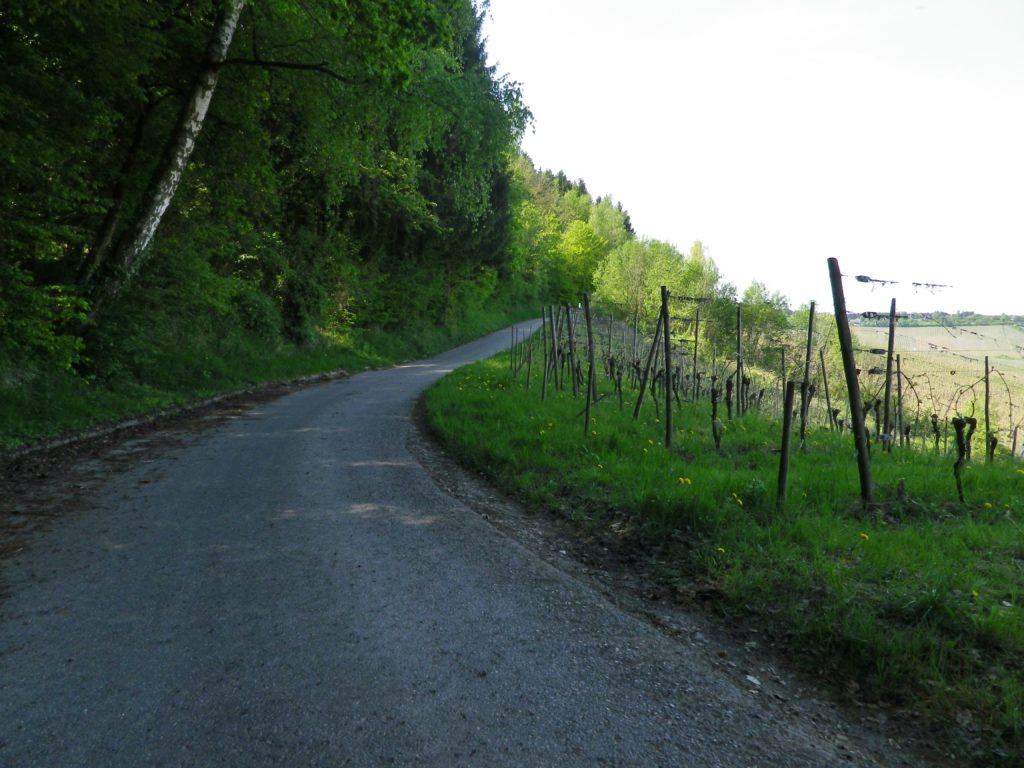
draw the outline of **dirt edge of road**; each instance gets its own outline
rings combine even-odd
[[[415,407],[408,442],[409,450],[437,485],[488,521],[493,527],[556,568],[587,584],[619,609],[642,619],[676,640],[699,648],[709,665],[770,704],[771,708],[792,718],[814,722],[830,734],[839,749],[852,742],[869,752],[881,765],[948,766],[954,758],[943,750],[944,738],[938,728],[914,712],[858,701],[855,689],[836,683],[831,685],[787,659],[779,645],[754,625],[733,623],[707,609],[707,586],[696,582],[682,589],[657,574],[666,564],[659,553],[588,533],[576,524],[550,511],[531,509],[494,488],[483,476],[465,467],[447,453],[434,436],[420,398]]]

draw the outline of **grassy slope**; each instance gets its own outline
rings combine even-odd
[[[872,455],[879,506],[862,509],[851,437],[820,431],[810,433],[807,451],[794,453],[785,512],[774,510],[781,426],[754,413],[727,422],[722,451],[714,451],[708,402],[686,403],[677,411],[673,449],[663,448],[664,428],[649,404],[638,422],[631,419],[633,394],[627,391],[624,411],[611,395],[597,406],[589,435],[583,435],[583,401],[550,390],[542,403],[536,371],[529,392],[510,376],[507,359],[499,358],[453,373],[427,394],[427,410],[435,428],[454,453],[530,503],[559,511],[589,527],[650,544],[686,540],[665,578],[682,584],[696,579],[714,584],[720,611],[768,626],[807,666],[855,683],[860,695],[914,707],[951,726],[951,735],[961,739],[960,754],[973,753],[981,765],[1011,764],[1024,747],[1024,467],[1004,456],[990,466],[975,460],[966,472],[967,506],[957,504],[949,456],[909,451]]]

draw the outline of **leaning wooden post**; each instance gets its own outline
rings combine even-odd
[[[894,297],[891,301],[889,317],[889,327],[887,351],[884,396],[885,396],[883,426],[883,450],[891,451],[893,442],[891,432],[891,390],[894,344],[896,309],[896,301]]]
[[[672,377],[671,342],[670,328],[669,295],[667,287],[661,285],[662,315],[664,330],[663,334],[665,362],[665,404],[666,408],[665,423],[665,447],[670,449],[672,441],[672,421],[673,417],[672,398],[673,394]]]
[[[837,258],[829,258],[828,262],[838,333],[850,403],[850,416],[856,450],[862,502],[866,504],[873,502],[873,493],[867,436],[864,426],[864,415],[862,407],[851,333],[848,319],[840,269]]]
[[[588,343],[588,369],[586,391],[585,420],[584,427],[584,437],[590,434],[591,405],[594,399],[595,380],[594,361],[595,357],[589,296],[584,292],[583,300]]]
[[[985,355],[985,362],[984,378],[985,388],[985,402],[984,406],[985,422],[985,441],[987,458],[987,462],[991,462],[993,458],[993,451],[988,449],[991,443],[992,435],[990,424],[990,377],[989,356]]]
[[[549,312],[551,317],[552,337],[552,355],[553,377],[555,389],[559,391],[563,389],[562,358],[560,346],[562,331],[562,323],[561,308],[557,306],[557,316],[556,313],[556,305],[549,305]]]
[[[646,364],[642,373],[639,392],[635,406],[633,416],[634,420],[638,419],[643,401],[646,393],[648,379],[653,361],[654,356],[658,348],[661,332],[661,323],[659,322],[656,327],[656,333],[647,357]]]
[[[827,371],[825,363],[824,348],[819,348],[819,354],[823,384],[826,401],[829,428],[833,430],[837,428],[831,402]]]
[[[811,301],[809,307],[809,314],[806,346],[804,375],[801,384],[800,436],[800,445],[802,449],[805,445],[807,416],[809,404],[810,371],[815,309],[815,302]]]
[[[790,451],[792,412],[795,387],[795,382],[791,381],[787,383],[784,402],[783,431],[778,477],[777,499],[776,508],[781,512],[784,508],[787,490]]]

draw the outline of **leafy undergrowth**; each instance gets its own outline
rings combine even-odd
[[[544,400],[536,370],[527,390],[524,370],[514,381],[505,356],[455,371],[427,393],[426,409],[433,428],[453,454],[525,501],[557,511],[593,529],[653,548],[669,540],[686,540],[666,579],[713,584],[717,610],[739,619],[756,621],[781,639],[795,662],[845,683],[861,697],[919,711],[946,730],[950,752],[981,765],[1018,765],[1024,746],[1024,467],[1005,455],[988,464],[976,457],[963,473],[967,504],[958,503],[950,456],[905,448],[886,453],[872,446],[876,503],[862,505],[851,435],[810,430],[804,450],[793,449],[786,503],[779,512],[776,495],[782,424],[758,412],[727,420],[720,452],[714,449],[709,402],[685,403],[675,410],[672,448],[665,449],[665,428],[649,400],[637,421],[631,417],[635,393],[627,391],[623,408],[610,392],[594,407],[589,432],[584,435],[584,400],[548,387]]]
[[[353,372],[434,354],[529,316],[529,310],[499,310],[476,313],[457,328],[418,328],[415,334],[361,331],[319,336],[314,342],[301,345],[264,341],[236,334],[197,333],[193,327],[161,328],[161,332],[119,337],[118,346],[100,352],[100,359],[81,371],[69,370],[38,374],[0,369],[0,451],[65,434],[191,402],[215,395],[340,369]]]

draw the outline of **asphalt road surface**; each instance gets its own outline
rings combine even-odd
[[[500,349],[510,338],[505,331],[433,359],[301,389],[104,478],[84,508],[36,531],[25,551],[0,563],[6,595],[0,602],[0,766],[630,766],[798,766],[877,765],[878,761],[815,724],[788,715],[712,668],[696,650],[615,607],[596,591],[535,556],[438,488],[406,449],[411,410],[418,394],[447,371]]]

